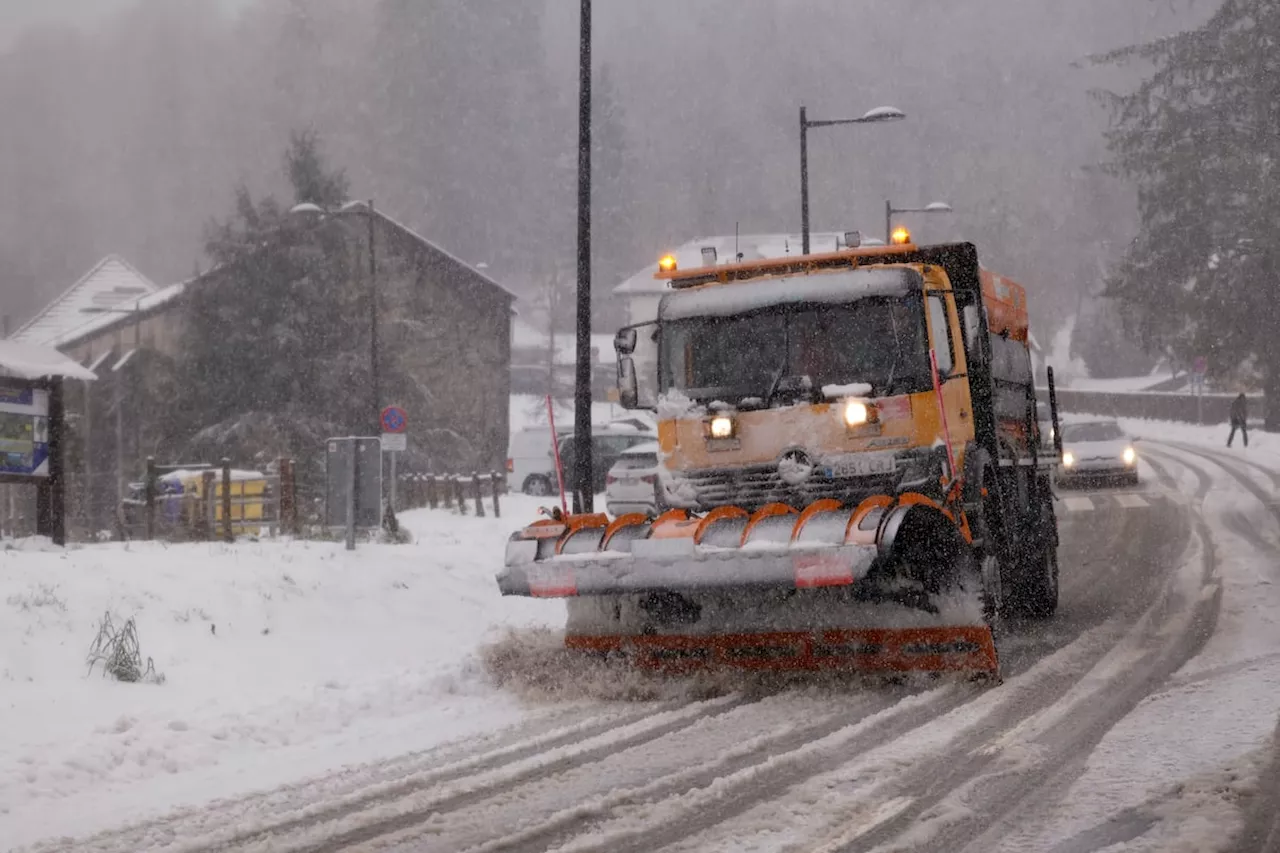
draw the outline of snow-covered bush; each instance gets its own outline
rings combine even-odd
[[[108,674],[120,681],[131,683],[141,681],[158,684],[164,683],[164,676],[156,672],[152,658],[146,658],[144,667],[134,618],[129,619],[118,630],[111,615],[108,611],[100,623],[98,632],[87,656],[90,674],[96,664],[101,663],[104,675]]]

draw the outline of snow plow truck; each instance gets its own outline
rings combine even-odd
[[[995,637],[1003,614],[1050,617],[1058,602],[1057,527],[1049,477],[1054,463],[1040,443],[1024,288],[981,267],[972,243],[919,247],[909,243],[678,270],[673,256],[662,258],[656,277],[669,282],[654,322],[625,327],[616,334],[620,399],[625,407],[654,409],[659,422],[660,481],[667,510],[658,515],[564,514],[557,509],[512,535],[497,580],[502,594],[566,599],[566,646],[585,652],[628,655],[640,667],[675,671],[718,665],[751,669],[958,673],[1000,680]]]

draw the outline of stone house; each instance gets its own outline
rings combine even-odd
[[[380,363],[393,358],[435,401],[431,412],[409,412],[409,447],[428,450],[448,435],[456,438],[440,465],[500,470],[507,455],[512,325],[514,293],[386,214],[373,214],[381,336]],[[97,493],[95,516],[100,520],[130,480],[136,480],[151,449],[145,445],[145,417],[134,393],[155,356],[177,357],[184,343],[184,297],[197,288],[216,287],[226,272],[216,268],[193,279],[159,288],[122,259],[111,255],[12,334],[11,339],[53,346],[95,371],[102,381],[68,391],[68,412],[86,444],[80,456],[88,491]],[[368,269],[369,231],[365,217],[354,217],[347,246],[357,276]],[[397,349],[397,324],[427,328],[426,345]],[[352,287],[368,287],[367,277],[352,281]]]

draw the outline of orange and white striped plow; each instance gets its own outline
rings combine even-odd
[[[565,646],[577,651],[626,655],[638,668],[666,672],[681,673],[716,667],[763,671],[848,671],[864,673],[905,673],[910,672],[955,673],[998,676],[998,659],[991,630],[986,625],[926,628],[842,629],[801,632],[774,632],[724,635],[566,636]]]
[[[972,547],[965,517],[920,494],[869,497],[852,510],[833,500],[820,500],[801,510],[775,503],[751,513],[735,507],[717,508],[699,517],[674,509],[654,519],[632,514],[612,521],[600,514],[542,520],[513,535],[497,582],[504,595],[567,599],[569,619],[565,644],[581,651],[626,654],[638,667],[674,671],[720,666],[758,670],[997,673],[998,665],[993,636],[978,607],[945,612],[919,603],[931,594],[948,593]],[[916,589],[914,602],[904,604],[899,589]],[[902,611],[890,614],[883,601]]]

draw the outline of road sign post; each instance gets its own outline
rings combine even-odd
[[[326,526],[332,528],[345,528],[349,548],[354,548],[354,533],[357,528],[378,530],[382,522],[382,474],[380,440],[376,437],[337,437],[327,440],[326,465],[327,476],[326,507]]]
[[[407,414],[404,409],[398,406],[387,406],[381,411],[380,420],[382,429],[381,450],[389,454],[390,475],[389,500],[392,511],[397,509],[397,453],[407,450]]]

